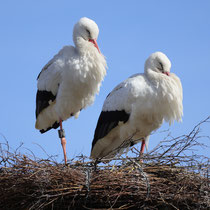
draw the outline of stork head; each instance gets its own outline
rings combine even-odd
[[[100,51],[96,41],[98,37],[99,31],[99,29],[96,23],[92,20],[88,18],[84,17],[83,17],[75,24],[73,32],[73,39],[76,46],[76,47],[81,48],[83,48],[88,45],[87,44],[91,43],[94,47],[96,47],[100,54]]]
[[[170,73],[171,63],[167,56],[164,53],[160,52],[154,52],[156,53],[152,53],[146,61],[145,64],[145,71],[151,70],[158,73],[164,74],[168,76],[170,76]]]

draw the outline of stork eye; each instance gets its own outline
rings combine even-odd
[[[87,28],[86,31],[87,32],[89,37],[91,36],[89,35],[91,35],[89,30]]]
[[[163,71],[164,70],[163,65],[160,61],[159,63],[159,66],[157,68],[161,71]]]

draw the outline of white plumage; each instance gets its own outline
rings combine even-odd
[[[146,147],[148,144],[149,136],[151,132],[159,128],[164,121],[171,123],[175,120],[180,122],[183,114],[183,108],[182,101],[183,97],[182,92],[182,86],[179,78],[174,74],[170,73],[171,64],[166,55],[160,52],[157,52],[150,55],[150,56],[145,63],[144,73],[132,76],[115,87],[111,93],[107,97],[104,103],[102,111],[98,121],[92,145],[91,157],[94,158],[112,157],[118,152],[122,150],[121,146],[125,148],[141,141],[146,141]]]
[[[99,33],[98,25],[94,21],[84,17],[82,18],[75,24],[73,34],[73,39],[75,46],[64,46],[57,55],[46,64],[38,76],[38,83],[37,85],[38,89],[36,99],[36,124],[35,126],[42,134],[52,128],[56,128],[60,126],[62,131],[62,122],[72,116],[78,117],[80,111],[90,105],[94,102],[95,96],[99,91],[101,83],[106,73],[106,61],[103,55],[101,54],[96,41]]]
[[[40,130],[45,130],[52,126],[55,122],[59,122],[60,119],[65,120],[72,116],[78,117],[80,110],[92,104],[95,98],[95,94],[99,92],[100,85],[106,73],[106,62],[104,56],[103,56],[89,39],[96,40],[98,36],[99,30],[95,22],[87,18],[81,18],[79,22],[75,25],[73,37],[74,41],[76,47],[68,46],[63,47],[57,55],[51,60],[47,64],[40,73],[37,86],[39,91],[46,91],[50,92],[56,97],[54,101],[49,101],[49,105],[39,113],[38,112],[36,123],[36,128]]]

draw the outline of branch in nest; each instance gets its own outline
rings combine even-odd
[[[200,136],[200,126],[209,122],[209,117],[197,125],[193,129],[189,134],[174,138],[167,138],[163,141],[153,150],[149,153],[144,155],[144,163],[139,163],[138,150],[132,147],[133,157],[122,156],[113,158],[111,162],[104,164],[99,164],[96,171],[92,162],[82,155],[70,161],[69,165],[58,164],[50,155],[47,160],[39,159],[32,153],[32,156],[21,154],[20,150],[23,145],[13,151],[7,142],[0,144],[0,209],[81,209],[87,209],[99,208],[113,209],[115,208],[122,209],[207,209],[210,207],[209,186],[209,158],[203,156],[198,154],[189,154],[195,146],[205,146],[198,141],[204,136]]]

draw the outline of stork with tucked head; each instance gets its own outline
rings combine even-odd
[[[97,24],[92,20],[85,17],[82,18],[75,24],[73,32],[73,39],[75,46],[64,46],[44,67],[38,76],[38,89],[36,97],[36,124],[35,126],[42,134],[53,128],[55,129],[60,126],[59,135],[63,149],[65,163],[67,162],[66,151],[66,141],[64,131],[62,126],[62,122],[73,116],[77,118],[81,110],[92,104],[95,98],[95,94],[99,93],[100,85],[106,74],[106,61],[104,57],[101,53],[97,44],[97,39],[99,32]]]
[[[145,63],[144,73],[134,75],[124,81],[114,88],[112,92],[107,97],[104,103],[95,131],[94,138],[92,143],[91,158],[96,159],[108,158],[112,157],[126,148],[142,141],[142,144],[140,154],[144,152],[145,143],[148,147],[149,137],[150,133],[157,129],[162,125],[163,121],[169,122],[170,124],[175,120],[180,122],[183,114],[183,106],[182,102],[183,98],[182,87],[180,80],[175,74],[170,73],[171,65],[170,61],[165,54],[158,52],[155,53],[151,54]]]

